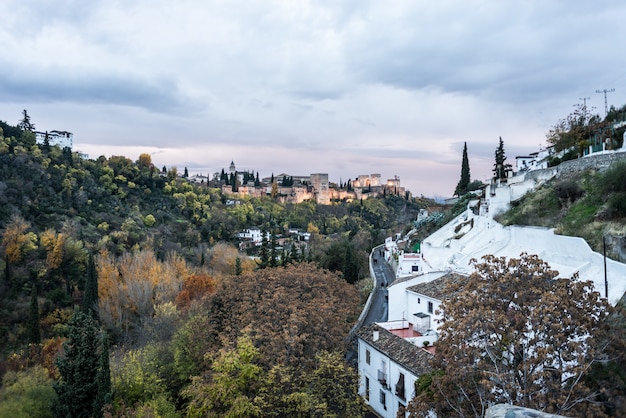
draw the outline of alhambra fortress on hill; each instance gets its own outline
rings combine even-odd
[[[299,176],[282,173],[278,175],[255,180],[254,171],[238,170],[232,161],[229,169],[222,171],[230,178],[236,178],[236,183],[233,188],[232,182],[227,182],[222,179],[222,173],[214,173],[213,178],[209,180],[206,176],[198,175],[192,176],[188,179],[197,183],[205,183],[215,187],[220,187],[225,194],[236,197],[248,196],[253,197],[258,197],[275,194],[276,198],[283,203],[299,203],[305,200],[312,199],[319,204],[328,204],[332,201],[358,199],[365,199],[382,195],[396,195],[405,197],[410,196],[410,192],[400,185],[400,179],[397,175],[381,184],[381,174],[360,175],[356,178],[350,180],[344,185],[339,185],[329,182],[329,175],[325,173],[314,173],[307,176]]]

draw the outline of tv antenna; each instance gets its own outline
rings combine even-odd
[[[608,114],[608,110],[607,93],[613,92],[616,90],[613,88],[610,89],[596,90],[596,93],[604,93],[605,111],[605,118]]]
[[[591,99],[589,98],[591,97],[582,97],[584,98],[580,98],[578,99],[583,101],[583,109],[586,113],[586,101]]]

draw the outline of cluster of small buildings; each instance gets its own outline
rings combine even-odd
[[[407,190],[401,186],[398,175],[381,184],[381,174],[361,175],[340,187],[330,182],[328,173],[314,173],[307,176],[291,175],[284,173],[275,176],[262,178],[257,182],[252,171],[238,170],[232,161],[228,170],[223,170],[229,177],[234,175],[238,182],[234,191],[232,184],[223,181],[219,172],[214,173],[212,179],[198,175],[189,178],[193,182],[205,182],[214,187],[220,187],[226,195],[237,197],[247,196],[252,197],[260,197],[270,195],[274,192],[279,201],[285,203],[298,203],[308,200],[313,200],[320,204],[328,205],[333,201],[351,200],[355,199],[359,200],[384,195],[391,195],[406,196]],[[284,179],[289,179],[289,184],[283,184]],[[251,179],[244,183],[244,177]]]
[[[261,246],[264,240],[270,240],[269,231],[264,231],[258,227],[251,227],[243,230],[237,234],[237,238],[240,240],[239,249],[244,250]],[[280,236],[276,238],[276,243],[281,249],[288,245],[296,245],[301,250],[305,250],[308,248],[308,244],[311,234],[291,227],[284,236]]]

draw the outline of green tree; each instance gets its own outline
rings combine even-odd
[[[98,311],[99,302],[98,293],[98,280],[94,257],[90,252],[88,263],[86,282],[83,296],[82,307],[83,312],[92,316],[95,320],[99,320]]]
[[[295,369],[281,365],[274,366],[266,375],[262,376],[262,382],[256,398],[262,410],[262,416],[271,417],[291,417],[302,418],[317,417],[321,418],[340,417],[360,417],[365,415],[365,407],[358,393],[358,377],[356,371],[345,362],[341,353],[322,351],[315,355],[315,369],[303,373]]]
[[[352,243],[348,242],[345,247],[345,256],[343,264],[343,276],[346,281],[351,284],[356,283],[359,279],[359,265]]]
[[[250,337],[244,334],[237,341],[237,346],[235,350],[222,349],[213,363],[208,379],[201,377],[194,377],[190,386],[182,392],[189,400],[187,411],[187,417],[222,417],[231,418],[260,416],[261,411],[254,401],[259,379],[264,370],[257,363],[259,354]]]
[[[43,143],[42,146],[42,148],[43,152],[47,155],[50,151],[50,144],[48,132],[46,130]]]
[[[69,333],[69,338],[64,347],[64,355],[57,360],[57,365],[61,378],[54,386],[58,399],[54,406],[55,415],[66,417],[87,418],[91,417],[98,392],[98,385],[97,378],[99,366],[98,344],[98,330],[92,317],[76,309],[68,325]]]
[[[365,409],[361,398],[358,393],[358,384],[359,380],[356,371],[345,362],[341,353],[322,351],[316,355],[316,367],[308,379],[308,386],[315,397],[323,401],[328,415],[324,416],[349,417],[358,417],[364,415]]]
[[[269,232],[264,229],[261,232],[261,244],[259,254],[258,268],[263,269],[269,266],[271,258]]]
[[[35,125],[31,122],[31,118],[28,114],[26,109],[22,110],[23,117],[18,124],[18,128],[19,128],[24,131],[26,131],[33,132],[35,129]]]
[[[506,163],[506,157],[502,138],[500,136],[499,141],[499,145],[495,152],[495,161],[493,171],[494,175],[494,179],[499,180],[505,180],[508,178],[509,174],[513,170],[511,164]]]
[[[38,344],[41,342],[40,321],[40,314],[38,301],[37,294],[37,287],[33,285],[31,293],[31,300],[29,313],[28,328],[28,342],[32,344]]]
[[[270,244],[269,267],[276,267],[278,264],[277,243],[277,239],[276,234],[272,231],[270,238]]]
[[[109,359],[109,339],[107,334],[103,331],[100,336],[100,354],[98,371],[96,377],[97,394],[94,402],[93,415],[95,417],[101,417],[105,405],[112,405],[112,395],[111,379]]]
[[[464,144],[462,160],[461,173],[460,179],[458,183],[454,192],[454,195],[458,196],[462,196],[464,194],[468,192],[468,186],[470,182],[470,170],[467,151],[467,143],[465,142]]]
[[[0,417],[23,418],[53,418],[52,408],[56,400],[56,396],[53,386],[53,382],[49,375],[48,371],[39,364],[31,368],[24,369],[17,371],[7,371],[2,378],[2,385],[0,388]]]

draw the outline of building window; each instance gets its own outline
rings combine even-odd
[[[384,391],[382,390],[379,391],[380,397],[380,402],[383,406],[384,410],[386,410],[387,409],[386,404],[386,395]]]
[[[367,349],[366,348],[365,358],[366,364],[370,365],[370,361],[371,359],[370,355],[370,351]]]
[[[398,381],[396,384],[395,393],[400,399],[405,400],[405,377],[403,373],[401,373],[400,372]]]
[[[430,302],[429,300],[428,305],[428,313],[433,313],[433,302]]]
[[[365,398],[368,402],[369,401],[370,391],[370,382],[368,377],[365,377],[365,394],[364,392]]]
[[[421,300],[419,296],[417,299],[417,303],[420,304],[421,304]]]
[[[383,387],[387,387],[387,375],[386,371],[387,369],[385,359],[381,360],[381,369],[378,370],[378,380]]]

